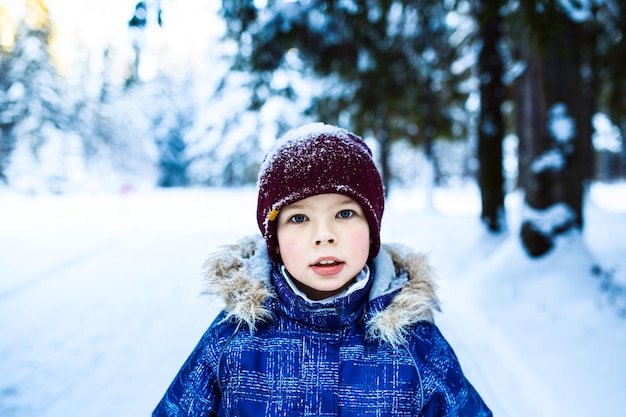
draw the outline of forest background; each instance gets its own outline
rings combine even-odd
[[[550,250],[555,235],[584,226],[583,197],[589,181],[622,179],[626,172],[626,153],[622,141],[626,132],[625,5],[618,1],[432,1],[369,0],[365,1],[236,1],[178,4],[164,0],[118,3],[108,9],[109,24],[96,25],[99,16],[85,15],[81,31],[63,32],[63,19],[55,19],[54,0],[0,1],[0,185],[24,191],[62,193],[113,186],[126,190],[149,186],[234,186],[254,183],[261,159],[275,138],[290,128],[311,120],[338,124],[363,136],[374,150],[389,193],[396,186],[410,186],[425,173],[435,187],[451,181],[478,181],[482,199],[481,218],[489,231],[503,231],[505,193],[522,189],[529,209],[519,234],[530,256],[540,256]],[[101,26],[107,27],[98,42],[89,42],[89,32],[97,33]],[[74,13],[84,13],[89,6],[74,6]]]

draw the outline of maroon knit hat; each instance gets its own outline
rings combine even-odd
[[[258,182],[257,223],[266,242],[268,254],[273,261],[280,261],[275,249],[278,245],[276,217],[282,207],[315,195],[330,193],[336,193],[348,196],[360,204],[368,221],[372,243],[370,248],[369,259],[373,259],[378,254],[380,247],[380,228],[384,207],[384,190],[381,178],[373,160],[371,151],[361,138],[341,128],[320,123],[312,123],[287,132],[274,146],[261,165]]]

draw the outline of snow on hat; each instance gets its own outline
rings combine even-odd
[[[311,123],[289,131],[278,141],[266,156],[261,166],[258,181],[257,223],[266,241],[268,254],[273,261],[280,261],[275,249],[278,245],[276,218],[281,208],[298,201],[318,194],[336,193],[348,196],[361,205],[369,225],[371,241],[369,260],[374,259],[380,248],[380,226],[384,208],[384,190],[381,178],[373,160],[371,151],[360,137],[341,128],[321,123]]]

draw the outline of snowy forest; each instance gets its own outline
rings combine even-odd
[[[444,311],[437,319],[475,385],[496,416],[625,416],[621,395],[626,387],[626,240],[626,3],[621,0],[106,0],[0,0],[0,335],[0,366],[0,414],[7,417],[89,415],[147,416],[217,310],[205,300],[197,301],[196,270],[213,247],[229,243],[232,236],[257,232],[253,216],[258,168],[275,140],[290,129],[314,120],[339,125],[363,137],[374,153],[388,193],[387,236],[429,252],[441,274]],[[239,221],[223,221],[224,210]]]
[[[287,129],[310,119],[338,124],[366,137],[374,149],[388,189],[414,182],[419,172],[428,172],[435,186],[449,181],[476,179],[482,192],[482,219],[492,232],[502,230],[505,192],[522,188],[528,206],[535,210],[521,231],[528,252],[536,257],[549,250],[551,235],[584,225],[582,205],[585,184],[594,180],[612,180],[626,176],[626,152],[621,140],[626,132],[624,5],[618,1],[346,1],[236,1],[215,5],[203,24],[216,26],[211,35],[193,41],[206,44],[203,54],[173,65],[166,61],[167,43],[168,12],[175,2],[143,1],[119,10],[119,28],[125,30],[125,42],[105,43],[90,49],[75,43],[72,59],[62,55],[59,24],[54,19],[54,8],[44,0],[26,0],[21,8],[1,6],[0,183],[23,191],[64,193],[102,186],[130,187],[235,186],[255,182],[258,165],[271,142]],[[536,219],[555,206],[561,214],[555,224],[539,226]]]

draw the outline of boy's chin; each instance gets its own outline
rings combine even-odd
[[[306,285],[296,280],[295,284],[302,292],[306,294],[309,299],[317,301],[325,299],[333,296],[341,292],[352,284],[355,280],[351,280],[342,286],[337,288],[329,287],[320,287],[314,288]]]

